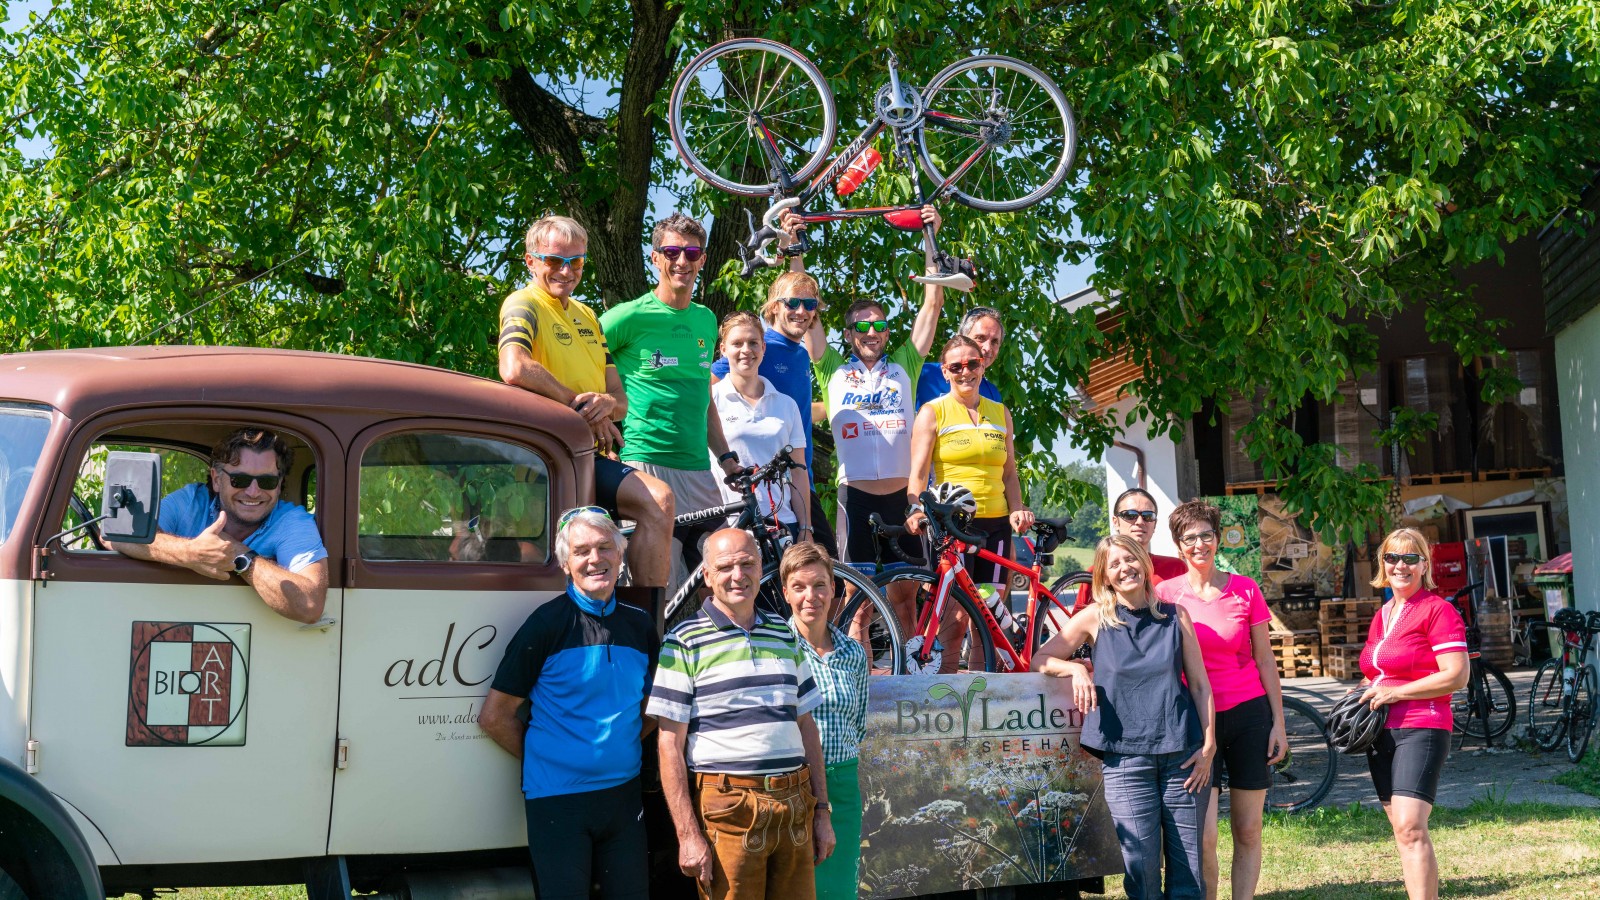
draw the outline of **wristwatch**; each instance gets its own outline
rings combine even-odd
[[[718,464],[720,464],[731,460],[736,463],[739,461],[739,457],[736,451],[730,450],[717,457]]]
[[[233,564],[234,562],[233,574],[241,576],[248,570],[253,562],[259,555],[256,551],[248,549],[244,552],[234,557]]]

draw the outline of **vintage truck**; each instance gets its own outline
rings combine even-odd
[[[349,897],[353,887],[395,898],[527,896],[526,841],[516,762],[478,730],[474,719],[506,642],[533,606],[564,589],[551,547],[553,517],[591,496],[592,442],[581,418],[559,405],[494,381],[417,365],[343,356],[242,348],[138,347],[0,355],[0,899],[66,900],[198,885],[305,883],[311,900]],[[270,427],[295,445],[283,498],[312,510],[329,553],[329,588],[324,619],[308,626],[276,615],[239,579],[223,582],[107,550],[94,525],[57,537],[99,513],[109,454],[154,453],[162,460],[154,499],[205,476],[207,450],[220,436],[245,423]]]

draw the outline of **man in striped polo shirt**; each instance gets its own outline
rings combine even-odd
[[[699,613],[665,636],[646,712],[660,721],[659,752],[662,783],[678,837],[680,869],[695,880],[702,897],[718,900],[815,900],[814,865],[831,855],[835,842],[829,816],[813,814],[828,809],[821,740],[811,713],[821,698],[798,639],[783,617],[756,608],[760,565],[759,548],[747,532],[727,528],[712,535],[705,545],[704,564],[713,594]]]

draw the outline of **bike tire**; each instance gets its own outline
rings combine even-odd
[[[1577,763],[1581,761],[1586,752],[1594,726],[1597,705],[1600,701],[1600,687],[1594,667],[1586,664],[1579,670],[1574,686],[1571,718],[1568,724],[1566,753],[1570,762]]]
[[[1059,610],[1048,608],[1042,601],[1034,619],[1029,622],[1027,627],[1029,646],[1035,653],[1064,626]],[[1081,585],[1090,583],[1091,575],[1085,571],[1062,576],[1050,586],[1050,592],[1070,610],[1077,597],[1077,588]]]
[[[1339,755],[1326,734],[1326,720],[1314,707],[1304,701],[1287,695],[1282,697],[1285,732],[1288,748],[1284,758],[1270,767],[1271,782],[1267,790],[1266,807],[1269,811],[1292,813],[1307,811],[1318,806],[1330,791],[1337,775]]]
[[[1537,671],[1530,691],[1527,732],[1528,738],[1535,746],[1544,751],[1554,750],[1562,740],[1566,726],[1562,681],[1564,670],[1560,657],[1544,662]]]
[[[897,619],[890,604],[873,580],[849,565],[834,562],[833,570],[837,583],[850,585],[855,588],[834,619],[834,624],[862,644],[867,651],[872,674],[900,675],[905,673],[904,642]],[[863,621],[857,621],[857,616],[865,609],[872,610]]]
[[[1472,662],[1467,686],[1452,697],[1452,712],[1456,729],[1469,737],[1492,741],[1501,737],[1511,730],[1516,718],[1517,705],[1514,696],[1514,689],[1508,677],[1492,663],[1481,659]]]
[[[958,656],[957,671],[972,672],[998,672],[998,656],[987,628],[975,627],[983,620],[976,604],[959,586],[951,584],[950,597],[968,617],[973,626],[968,628],[967,637]],[[925,569],[895,569],[880,574],[872,579],[887,598],[889,585],[910,580],[918,586],[912,626],[919,622],[925,605],[933,602],[936,586],[936,577],[932,571]],[[906,637],[907,642],[919,635],[911,634]],[[908,663],[905,670],[914,671],[913,667]],[[974,667],[973,662],[981,663]]]
[[[785,151],[783,162],[792,182],[798,185],[812,177],[826,161],[837,134],[837,111],[831,91],[817,67],[795,49],[771,40],[748,38],[721,42],[700,53],[687,64],[674,85],[669,104],[669,132],[678,155],[696,176],[721,191],[742,196],[772,196],[780,187],[773,176],[770,161],[752,131],[752,122],[761,121]],[[794,97],[795,103],[779,103]]]
[[[1041,202],[1060,186],[1071,170],[1077,147],[1076,118],[1062,91],[1047,75],[1028,63],[1006,56],[984,55],[956,62],[935,75],[924,90],[922,100],[929,111],[917,133],[918,161],[930,178],[941,184],[969,158],[987,148],[986,158],[979,160],[951,186],[952,197],[966,206],[990,213],[1018,211]],[[987,108],[974,108],[973,101],[982,92]],[[978,122],[976,135],[958,123]],[[1003,92],[1007,106],[997,106]],[[981,73],[988,72],[987,86]]]

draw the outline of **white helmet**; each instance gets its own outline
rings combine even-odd
[[[963,485],[945,482],[935,486],[932,491],[934,502],[952,507],[955,514],[969,520],[976,514],[977,506],[975,498],[971,491]]]

